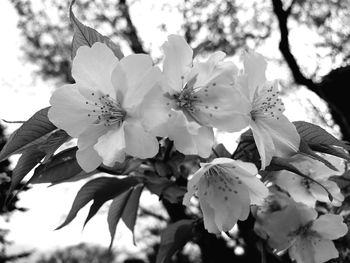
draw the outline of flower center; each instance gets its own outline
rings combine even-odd
[[[255,94],[255,98],[254,96],[252,111],[250,113],[252,119],[255,120],[258,118],[274,118],[278,120],[279,118],[282,114],[284,110],[284,105],[280,98],[278,97],[279,91],[277,90],[277,86],[271,85],[273,86],[267,87],[269,86],[265,86],[260,94]]]
[[[94,123],[97,124],[102,123],[106,126],[116,125],[120,126],[124,120],[126,116],[126,111],[121,107],[121,103],[116,99],[111,98],[109,94],[107,94],[96,98],[95,102],[86,101],[86,104],[92,106],[91,112],[87,114],[90,117],[96,119]],[[95,97],[95,93],[91,93],[92,96]]]
[[[195,107],[195,103],[200,102],[199,97],[196,95],[194,87],[195,81],[196,83],[197,76],[196,76],[187,82],[183,89],[179,92],[173,95],[173,98],[177,107],[190,113],[194,113],[196,111]]]

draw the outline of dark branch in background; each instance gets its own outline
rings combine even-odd
[[[123,17],[125,18],[127,25],[127,26],[122,32],[122,33],[124,37],[128,42],[133,52],[138,53],[149,53],[144,50],[142,42],[138,35],[138,32],[131,19],[129,11],[129,7],[126,2],[126,0],[120,0],[119,3],[119,8],[121,12]]]
[[[287,26],[288,18],[292,11],[293,5],[295,1],[293,0],[289,7],[286,9],[283,8],[283,3],[279,0],[272,0],[273,10],[278,20],[281,40],[280,41],[279,48],[291,71],[295,81],[297,84],[304,85],[324,100],[325,100],[329,107],[332,115],[337,124],[339,125],[344,139],[350,141],[350,130],[349,119],[350,117],[348,107],[348,102],[342,100],[344,96],[344,90],[339,90],[340,86],[334,85],[334,82],[340,82],[340,85],[344,85],[349,77],[345,77],[349,71],[349,67],[345,67],[341,76],[338,73],[337,78],[331,78],[334,77],[334,71],[332,71],[326,76],[323,79],[320,83],[316,83],[311,79],[306,77],[302,72],[295,58],[291,52],[290,47],[289,39],[288,37],[289,31]],[[344,80],[343,84],[342,82],[338,80]]]

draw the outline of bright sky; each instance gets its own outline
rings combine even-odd
[[[21,249],[35,249],[41,251],[83,242],[89,242],[108,246],[109,236],[105,213],[92,219],[85,229],[81,231],[87,212],[86,208],[81,211],[76,219],[68,226],[58,231],[53,231],[63,220],[71,205],[76,193],[84,182],[73,183],[48,188],[44,185],[36,186],[20,196],[20,206],[29,208],[29,212],[13,214],[9,223],[0,221],[1,226],[11,230],[9,237],[14,242],[13,251],[21,251]],[[53,88],[53,83],[42,81],[38,78],[33,78],[33,66],[20,60],[22,54],[20,50],[20,33],[16,27],[17,15],[11,4],[7,1],[0,1],[0,32],[2,32],[2,40],[0,44],[0,119],[11,120],[26,120],[36,111],[49,105],[48,101]],[[158,48],[165,40],[164,35],[160,35],[156,29],[160,21],[177,21],[176,13],[164,13],[160,10],[153,10],[151,15],[146,11],[151,9],[140,5],[136,5],[132,10],[134,22],[139,29],[146,42],[153,43],[152,48]],[[289,96],[286,100],[286,114],[292,120],[306,120],[306,113],[299,106],[306,103],[306,97],[310,96],[310,92],[302,91],[300,93]],[[131,237],[127,232],[120,231],[116,239],[123,238],[123,242],[116,242],[115,248],[133,252],[138,250],[132,245]],[[300,40],[295,48],[300,55],[303,51],[306,57],[308,47],[304,45],[310,40],[306,38],[311,36],[302,28],[297,32],[291,32],[291,34],[298,33]],[[282,76],[287,76],[287,70],[278,66],[270,65],[267,74],[271,79]],[[269,51],[277,51],[278,37],[272,38],[270,44],[258,51],[265,55],[276,56]],[[235,145],[234,140],[226,134],[220,139],[229,141],[231,151]],[[176,33],[179,29],[179,23],[168,26],[169,32]],[[318,103],[317,97],[313,96],[311,100],[325,111],[325,105]],[[16,129],[18,125],[6,125],[8,133]],[[147,200],[153,199],[156,204],[157,197],[148,195]],[[156,0],[147,2],[149,6],[155,5]],[[309,64],[312,64],[312,57]]]

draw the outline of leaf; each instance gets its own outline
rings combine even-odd
[[[89,213],[84,224],[84,227],[88,221],[96,214],[99,209],[105,202],[118,196],[137,184],[138,184],[138,180],[133,177],[128,177],[121,179],[114,178],[110,177],[99,177],[101,178],[94,179],[85,184],[79,191],[76,196],[71,208],[65,220],[56,230],[61,228],[65,226],[71,222],[76,216],[80,209],[93,199],[93,202],[90,208]]]
[[[27,121],[18,129],[12,134],[5,145],[0,153],[0,161],[7,159],[10,155],[20,153],[31,146],[35,145],[39,142],[45,141],[57,127],[50,122],[47,116],[47,114],[49,107],[47,107],[37,112]]]
[[[114,239],[117,225],[121,217],[126,225],[131,231],[134,236],[134,228],[136,221],[140,195],[142,194],[143,185],[140,184],[135,187],[130,189],[122,194],[116,197],[111,204],[109,210],[107,219],[111,238],[109,249],[112,247]],[[134,241],[135,244],[135,238]]]
[[[344,142],[339,140],[322,128],[317,125],[302,121],[295,121],[297,122],[293,122],[300,136],[306,143],[311,144],[318,144],[333,145],[341,147],[345,149],[350,150],[350,146],[348,145]]]
[[[175,182],[171,181],[164,177],[161,177],[153,175],[148,175],[145,179],[145,186],[153,193],[159,196],[159,199],[165,199],[169,201],[171,203],[177,203],[181,201],[183,197],[186,192],[187,191],[185,187],[178,186]]]
[[[47,138],[47,140],[41,144],[38,145],[38,149],[42,150],[42,151],[46,152],[46,155],[44,161],[43,159],[43,163],[46,163],[49,159],[62,144],[68,141],[71,137],[63,130],[58,130],[54,132]]]
[[[215,155],[214,157],[216,158],[223,157],[227,158],[231,158],[231,154],[225,147],[222,143],[218,144],[213,148],[213,151]]]
[[[313,151],[312,150],[306,142],[301,139],[300,143],[299,152],[303,153],[307,155],[311,158],[315,159],[321,162],[327,166],[329,168],[335,171],[338,171],[338,169],[331,163],[327,160],[321,156],[317,154]]]
[[[91,47],[95,42],[100,42],[106,44],[113,52],[118,59],[120,59],[124,57],[123,53],[121,52],[120,47],[111,41],[108,37],[104,36],[95,30],[90,27],[86,26],[79,21],[75,16],[72,10],[75,0],[73,0],[70,5],[69,12],[70,20],[73,26],[74,32],[72,43],[72,59],[75,57],[77,50],[80,46],[87,46]]]
[[[313,144],[309,144],[310,148],[315,151],[324,153],[336,156],[346,160],[350,161],[350,156],[346,151],[341,148],[339,148],[336,146],[329,145]]]
[[[96,173],[96,171],[89,173],[85,173],[79,165],[76,160],[76,155],[77,147],[73,147],[62,151],[51,158],[45,163],[41,164],[35,169],[33,177],[29,181],[34,184],[46,183],[50,183],[53,185],[58,184],[64,182],[69,182],[78,180],[92,175]]]
[[[16,187],[29,172],[37,165],[46,154],[46,153],[41,151],[34,148],[30,148],[25,150],[19,159],[13,171],[12,176],[11,185],[9,191],[9,193],[13,191]]]
[[[170,225],[162,232],[160,245],[156,260],[156,263],[164,263],[171,262],[171,258],[175,252],[176,252],[185,245],[188,241],[192,239],[193,235],[193,230],[192,232],[194,220],[190,219],[184,219]]]

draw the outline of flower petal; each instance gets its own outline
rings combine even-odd
[[[314,250],[311,239],[309,237],[305,238],[298,237],[297,241],[289,248],[289,255],[292,260],[294,260],[299,263],[316,263],[314,256],[315,251]]]
[[[201,103],[196,104],[195,108],[199,111],[195,113],[201,124],[208,126],[212,126],[221,130],[229,132],[234,132],[242,130],[248,126],[250,117],[249,113],[251,109],[251,105],[245,101],[237,90],[231,87],[220,86],[216,86],[200,89],[195,95],[200,99]]]
[[[187,191],[184,197],[183,202],[184,205],[189,206],[190,202],[190,200],[195,193],[197,192],[198,188],[199,181],[203,175],[206,169],[202,167],[193,174],[191,178],[188,182],[187,187]]]
[[[186,81],[186,77],[190,70],[192,66],[192,60],[193,52],[189,45],[188,45],[183,37],[176,35],[170,35],[167,40],[162,46],[165,54],[165,58],[163,64],[163,71],[168,80],[170,85],[172,89],[179,92],[183,87]]]
[[[242,57],[244,66],[244,76],[242,81],[246,83],[244,83],[242,88],[246,90],[242,92],[252,101],[257,88],[265,83],[266,80],[265,73],[267,65],[265,58],[261,55],[257,53],[250,51],[244,53]],[[247,90],[249,93],[247,95]]]
[[[125,109],[129,109],[139,105],[144,99],[147,93],[160,81],[161,77],[161,73],[160,69],[156,67],[152,67],[146,72],[138,83],[135,83],[135,86],[131,87],[129,85],[129,88],[126,93],[125,98],[123,102],[123,105]]]
[[[74,137],[78,137],[94,120],[88,116],[89,111],[89,105],[86,105],[86,100],[79,92],[77,88],[77,84],[73,84],[71,85],[66,85],[55,90],[51,97],[50,102],[52,106],[49,110],[48,114],[49,120],[53,123],[58,127],[66,131],[70,136]]]
[[[266,128],[263,124],[263,122],[261,121],[256,120],[255,122],[253,121],[250,122],[251,130],[252,130],[254,139],[261,159],[261,169],[265,169],[265,167],[269,165],[272,159],[272,158],[275,154],[275,148],[274,143],[270,134]]]
[[[158,153],[159,145],[156,137],[146,132],[142,126],[138,123],[134,123],[126,122],[124,126],[125,136],[125,152],[130,155],[143,159],[150,158],[154,156]]]
[[[96,41],[91,48],[87,46],[83,46],[78,49],[72,65],[72,75],[78,85],[80,93],[86,97],[86,98],[91,99],[91,94],[94,93],[98,97],[109,94],[114,100],[116,95],[111,82],[111,75],[114,68],[118,64],[118,59],[114,55],[111,49],[110,49],[104,44],[97,42]]]
[[[332,240],[337,239],[345,235],[348,231],[347,225],[343,222],[343,218],[341,215],[327,214],[326,215],[322,215],[312,223],[311,229],[315,231],[323,237],[321,238]]]
[[[142,121],[143,125],[147,131],[149,131],[157,136],[168,137],[167,127],[167,123],[169,119],[168,113],[172,114],[171,113],[171,108],[172,102],[169,98],[165,97],[162,90],[160,86],[157,85],[146,95],[140,107],[140,111],[142,116]]]
[[[76,154],[78,164],[79,164],[85,172],[90,172],[97,168],[102,162],[102,158],[101,158],[93,147],[97,142],[99,137],[106,133],[107,129],[104,125],[91,125],[78,137],[78,150]]]
[[[94,149],[96,150],[103,160],[103,164],[109,166],[113,166],[115,162],[123,162],[125,159],[125,139],[124,128],[124,124],[120,127],[116,126],[112,127],[108,132],[99,138],[97,143],[94,145]]]
[[[337,258],[339,257],[339,253],[334,244],[332,241],[328,240],[321,239],[314,243],[314,254],[313,256],[315,260],[315,262],[319,262],[321,263],[329,261],[330,259]]]
[[[270,134],[272,138],[273,142],[275,146],[275,155],[281,157],[288,157],[296,153],[299,149],[300,141],[300,137],[294,125],[283,115],[282,115],[277,118],[279,119],[269,118],[265,118],[261,123]]]

